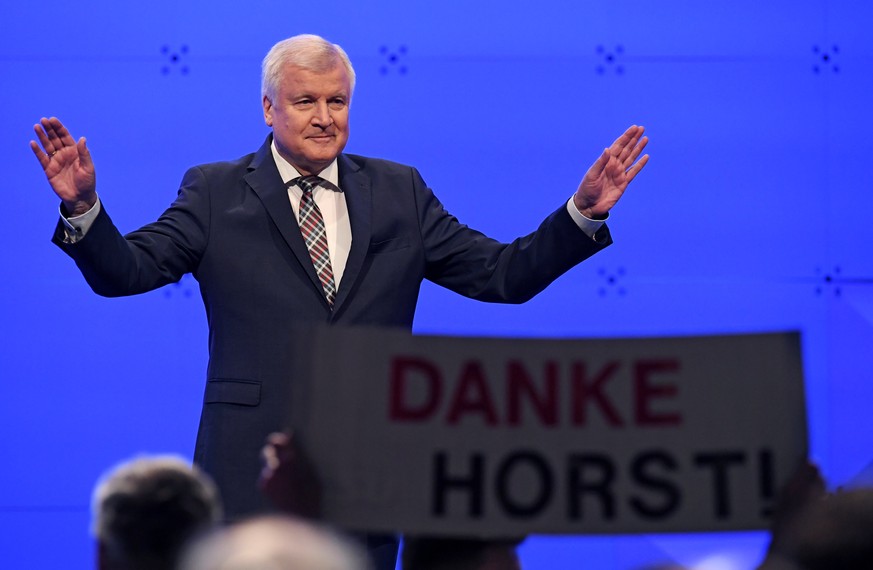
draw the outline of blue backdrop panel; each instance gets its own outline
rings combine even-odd
[[[565,202],[598,152],[632,122],[649,128],[652,161],[609,220],[617,244],[569,273],[529,304],[507,307],[476,303],[426,284],[415,326],[417,332],[573,337],[712,333],[800,329],[803,336],[812,453],[833,485],[872,478],[870,344],[873,339],[873,223],[873,172],[866,166],[873,115],[868,100],[873,92],[873,7],[866,3],[740,1],[724,4],[685,1],[605,3],[448,1],[428,6],[398,0],[361,3],[343,0],[326,7],[285,1],[152,3],[91,2],[86,6],[50,0],[41,3],[7,2],[0,9],[0,72],[2,91],[0,151],[7,167],[3,295],[0,403],[0,561],[4,567],[89,568],[92,548],[87,536],[88,504],[94,480],[110,465],[143,451],[190,454],[199,414],[206,357],[206,326],[196,282],[192,278],[137,298],[106,300],[92,294],[69,259],[48,242],[58,207],[26,143],[38,117],[57,114],[77,136],[87,136],[98,168],[99,193],[119,227],[127,231],[154,219],[173,199],[184,169],[202,162],[234,158],[256,149],[268,132],[260,109],[259,63],[272,43],[299,32],[319,33],[347,48],[358,73],[348,151],[413,164],[461,221],[504,240],[532,230],[544,216]],[[526,568],[630,568],[673,559],[694,568],[749,568],[761,553],[762,532],[721,535],[531,538],[521,549]],[[56,548],[41,548],[47,534]]]

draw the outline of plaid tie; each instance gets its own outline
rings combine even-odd
[[[329,255],[328,245],[323,217],[314,200],[312,192],[317,187],[327,182],[318,176],[305,176],[293,180],[303,191],[299,208],[299,225],[314,267],[323,287],[324,293],[329,305],[333,307],[336,294],[336,288]]]

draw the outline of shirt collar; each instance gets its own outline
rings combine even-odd
[[[283,182],[287,185],[292,180],[301,176],[301,173],[278,152],[274,138],[271,142],[271,151],[276,165]],[[337,159],[336,158],[324,169],[317,175],[339,188]]]

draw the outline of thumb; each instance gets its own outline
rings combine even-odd
[[[86,141],[85,137],[81,137],[77,143],[77,148],[79,160],[82,167],[88,169],[93,169],[93,163],[91,157],[90,152],[86,145]]]
[[[589,172],[595,176],[600,174],[605,168],[608,163],[611,156],[610,152],[607,147],[591,167]]]

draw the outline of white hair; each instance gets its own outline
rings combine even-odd
[[[294,518],[281,516],[261,516],[217,531],[193,544],[182,560],[180,570],[372,570],[366,553],[361,547],[327,527]]]
[[[331,43],[319,36],[311,34],[301,34],[281,41],[275,44],[266,55],[262,63],[262,97],[266,97],[272,101],[277,91],[284,67],[289,64],[317,73],[323,73],[328,72],[338,65],[344,66],[349,79],[350,89],[349,98],[354,90],[356,76],[348,55],[339,45]]]

